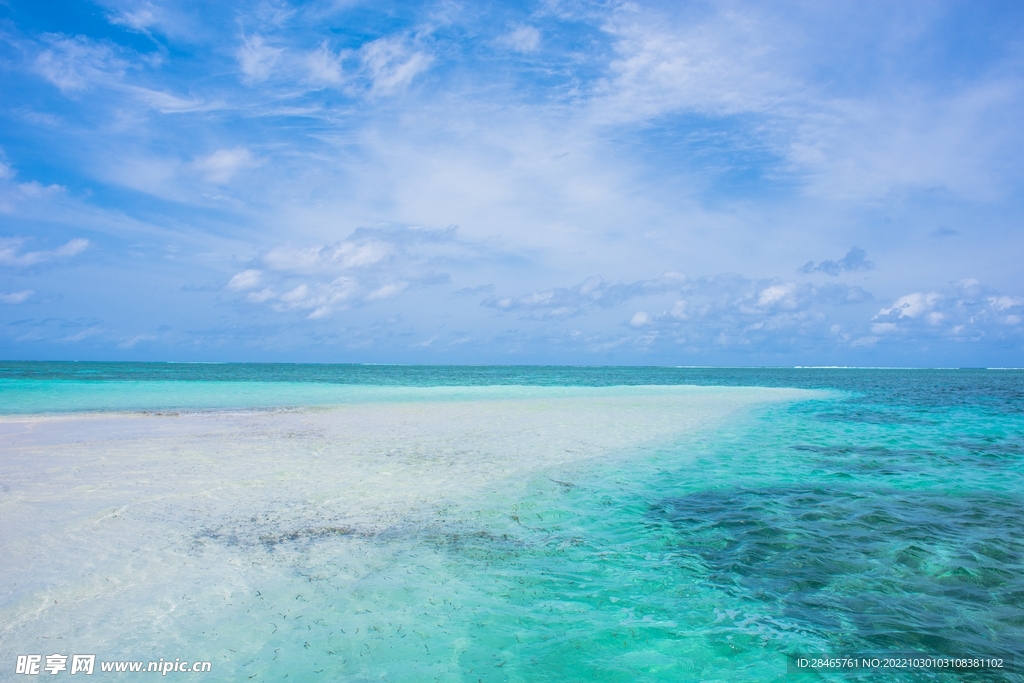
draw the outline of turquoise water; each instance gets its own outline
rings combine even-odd
[[[326,522],[276,528],[272,519],[196,529],[193,540],[274,569],[240,599],[224,632],[251,645],[248,661],[218,664],[234,678],[309,680],[608,681],[821,680],[1024,680],[1016,673],[786,673],[787,653],[916,653],[1024,656],[1024,372],[1013,370],[933,370],[457,367],[0,363],[0,412],[11,416],[72,411],[288,408],[368,402],[473,401],[480,387],[518,386],[517,396],[572,395],[572,387],[682,385],[816,389],[815,393],[742,411],[727,423],[657,443],[627,457],[608,458],[556,475],[544,473],[507,498],[475,501],[470,514],[439,511],[435,522],[361,534]],[[355,584],[332,578],[333,557],[358,544],[374,568]],[[179,631],[180,642],[198,644],[211,636]]]

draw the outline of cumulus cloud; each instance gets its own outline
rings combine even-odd
[[[358,284],[350,278],[340,277],[328,283],[301,284],[279,296],[270,298],[272,309],[279,313],[298,310],[309,311],[306,317],[310,319],[319,319],[340,308],[347,306],[358,293]]]
[[[272,270],[310,273],[327,269],[340,268],[344,269],[371,266],[382,261],[392,254],[393,248],[387,241],[379,240],[353,241],[347,240],[332,244],[300,248],[284,245],[269,250],[262,258],[263,263]]]
[[[515,296],[489,296],[481,304],[499,311],[521,312],[540,317],[561,318],[579,315],[594,307],[607,308],[616,306],[636,297],[678,290],[688,279],[684,273],[668,272],[658,278],[627,283],[609,283],[599,276],[593,276],[572,287],[551,289]]]
[[[757,300],[757,306],[764,307],[780,306],[786,308],[795,308],[798,304],[794,295],[797,294],[799,288],[795,283],[790,282],[786,283],[773,284],[763,289],[758,293]]]
[[[1013,309],[1018,309],[1024,306],[1024,297],[1010,296],[993,296],[987,297],[987,300],[993,310],[1000,311],[1007,311]]]
[[[918,318],[926,314],[934,312],[936,306],[942,302],[943,296],[936,292],[930,292],[926,294],[920,293],[914,293],[903,296],[898,299],[888,308],[881,309],[876,317],[881,318]]]
[[[778,281],[753,281],[734,274],[692,279],[682,273],[668,272],[657,278],[626,283],[609,283],[599,276],[593,276],[572,287],[544,290],[516,296],[490,296],[483,300],[481,305],[501,311],[516,312],[533,317],[559,318],[580,315],[593,308],[613,308],[635,298],[662,295],[668,293],[686,293],[726,302],[728,307],[744,313],[761,314],[767,311],[800,309],[813,300],[828,301],[835,304],[858,303],[869,300],[870,296],[860,288],[837,285],[819,286]],[[664,314],[678,320],[686,319],[692,310],[690,301],[680,299],[673,302],[671,312]],[[641,321],[652,321],[650,314],[642,312]]]
[[[953,283],[946,292],[914,292],[899,297],[890,306],[881,308],[872,319],[871,332],[877,336],[934,338],[943,337],[962,339],[1004,339],[1024,335],[1024,297],[1006,295],[993,291],[974,278],[966,278]]]
[[[623,325],[643,332],[631,341],[624,337],[610,339],[605,335],[590,335],[586,342],[592,351],[605,351],[627,343],[649,350],[661,344],[711,345],[723,348],[757,345],[775,347],[793,343],[793,336],[832,344],[845,342],[849,337],[835,321],[838,316],[844,320],[851,315],[842,312],[850,305],[856,311],[872,297],[861,288],[837,284],[817,285],[780,280],[753,280],[731,273],[692,279],[680,273],[667,273],[661,277],[627,283],[610,283],[596,275],[573,287],[537,291],[517,296],[490,296],[481,305],[504,312],[515,313],[526,320],[551,321],[572,316],[592,318],[619,311],[634,300],[645,301],[644,308],[624,315]]]
[[[253,267],[237,272],[226,286],[230,291],[247,292],[245,300],[254,304],[266,304],[275,312],[310,311],[308,318],[318,319],[345,308],[368,305],[398,297],[412,286],[425,287],[449,284],[448,273],[438,271],[435,267],[473,249],[473,245],[460,241],[453,230],[430,230],[408,227],[388,227],[379,229],[358,229],[345,239],[334,243],[301,247],[290,244],[278,245],[264,252]]]
[[[59,260],[70,258],[82,252],[90,246],[89,240],[82,238],[72,239],[62,246],[52,250],[26,251],[21,250],[27,240],[23,238],[0,238],[0,265],[19,267],[27,267],[50,261]]]
[[[29,24],[10,24],[6,77],[24,130],[18,156],[64,147],[47,167],[66,186],[14,182],[14,169],[0,163],[0,213],[12,213],[40,239],[56,224],[112,236],[111,244],[151,243],[155,234],[205,243],[192,254],[256,253],[215,277],[243,320],[281,327],[282,316],[324,318],[347,307],[345,325],[368,337],[376,315],[405,316],[410,340],[428,338],[454,318],[482,345],[504,325],[555,340],[566,318],[597,349],[690,345],[788,344],[803,337],[861,346],[932,336],[1012,335],[1022,316],[1018,292],[995,292],[976,285],[936,287],[945,274],[989,264],[992,281],[1015,282],[1006,254],[1014,243],[1015,204],[997,201],[1019,185],[1021,83],[1003,37],[969,64],[970,78],[949,78],[948,68],[929,68],[958,51],[962,36],[948,30],[966,10],[942,3],[908,10],[879,5],[691,5],[664,3],[557,4],[510,24],[507,11],[449,3],[430,12],[339,11],[327,21],[329,3],[257,2],[244,13],[148,0],[102,0],[109,21],[134,31],[162,33],[151,42],[115,29],[89,37],[40,34]],[[47,242],[0,243],[0,267],[25,267],[69,258],[52,236]],[[871,270],[877,262],[914,265],[871,278],[885,299],[877,303],[861,288],[808,283]],[[346,235],[351,225],[419,222],[439,226],[460,223],[475,245],[432,231],[372,229]],[[187,13],[210,21],[201,38],[170,36],[165,26]],[[866,249],[797,254],[801,244],[822,244],[825,231]],[[969,184],[996,189],[985,206],[962,201]],[[816,259],[779,278],[764,259],[798,266],[812,256]],[[308,350],[311,338],[296,324],[291,348]],[[142,190],[148,197],[105,191],[96,182]],[[672,263],[693,277],[655,276]],[[881,233],[887,218],[895,221],[901,240]],[[760,275],[696,277],[732,269]],[[439,291],[452,279],[466,296]],[[77,101],[53,100],[51,84]]]
[[[820,261],[817,265],[812,260],[800,267],[799,272],[807,274],[818,272],[836,276],[843,272],[856,271],[868,271],[875,268],[875,264],[867,258],[867,251],[853,246],[843,258],[837,261],[831,260]]]

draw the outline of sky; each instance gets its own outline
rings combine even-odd
[[[0,359],[417,363],[1024,367],[1024,4],[1016,2],[538,2],[374,1],[0,0]]]

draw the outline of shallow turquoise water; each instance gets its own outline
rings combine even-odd
[[[246,603],[233,635],[259,644],[253,670],[264,678],[296,680],[628,681],[819,679],[811,674],[786,675],[786,653],[930,652],[957,655],[1024,653],[1024,371],[620,368],[480,368],[0,363],[0,412],[11,414],[84,410],[143,410],[311,406],[363,400],[425,400],[422,387],[452,386],[452,398],[472,398],[471,387],[502,385],[549,387],[679,384],[825,388],[811,399],[769,405],[721,427],[571,473],[572,479],[539,478],[513,505],[481,502],[472,514],[361,539],[377,563],[377,570],[354,588],[331,581],[331,554],[354,540],[321,527],[276,531],[265,523],[253,535],[254,558],[287,558],[282,571]],[[827,674],[825,680],[1022,680],[1021,674]],[[297,579],[308,580],[310,613],[280,601]],[[199,531],[206,543],[246,544],[218,529]],[[288,614],[305,618],[303,627],[285,625]]]

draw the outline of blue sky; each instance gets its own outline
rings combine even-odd
[[[1024,366],[1024,127],[1024,6],[1019,3],[912,3],[360,2],[350,1],[198,3],[156,0],[48,1],[0,0],[0,357],[11,359],[212,360],[437,363],[972,365]]]

